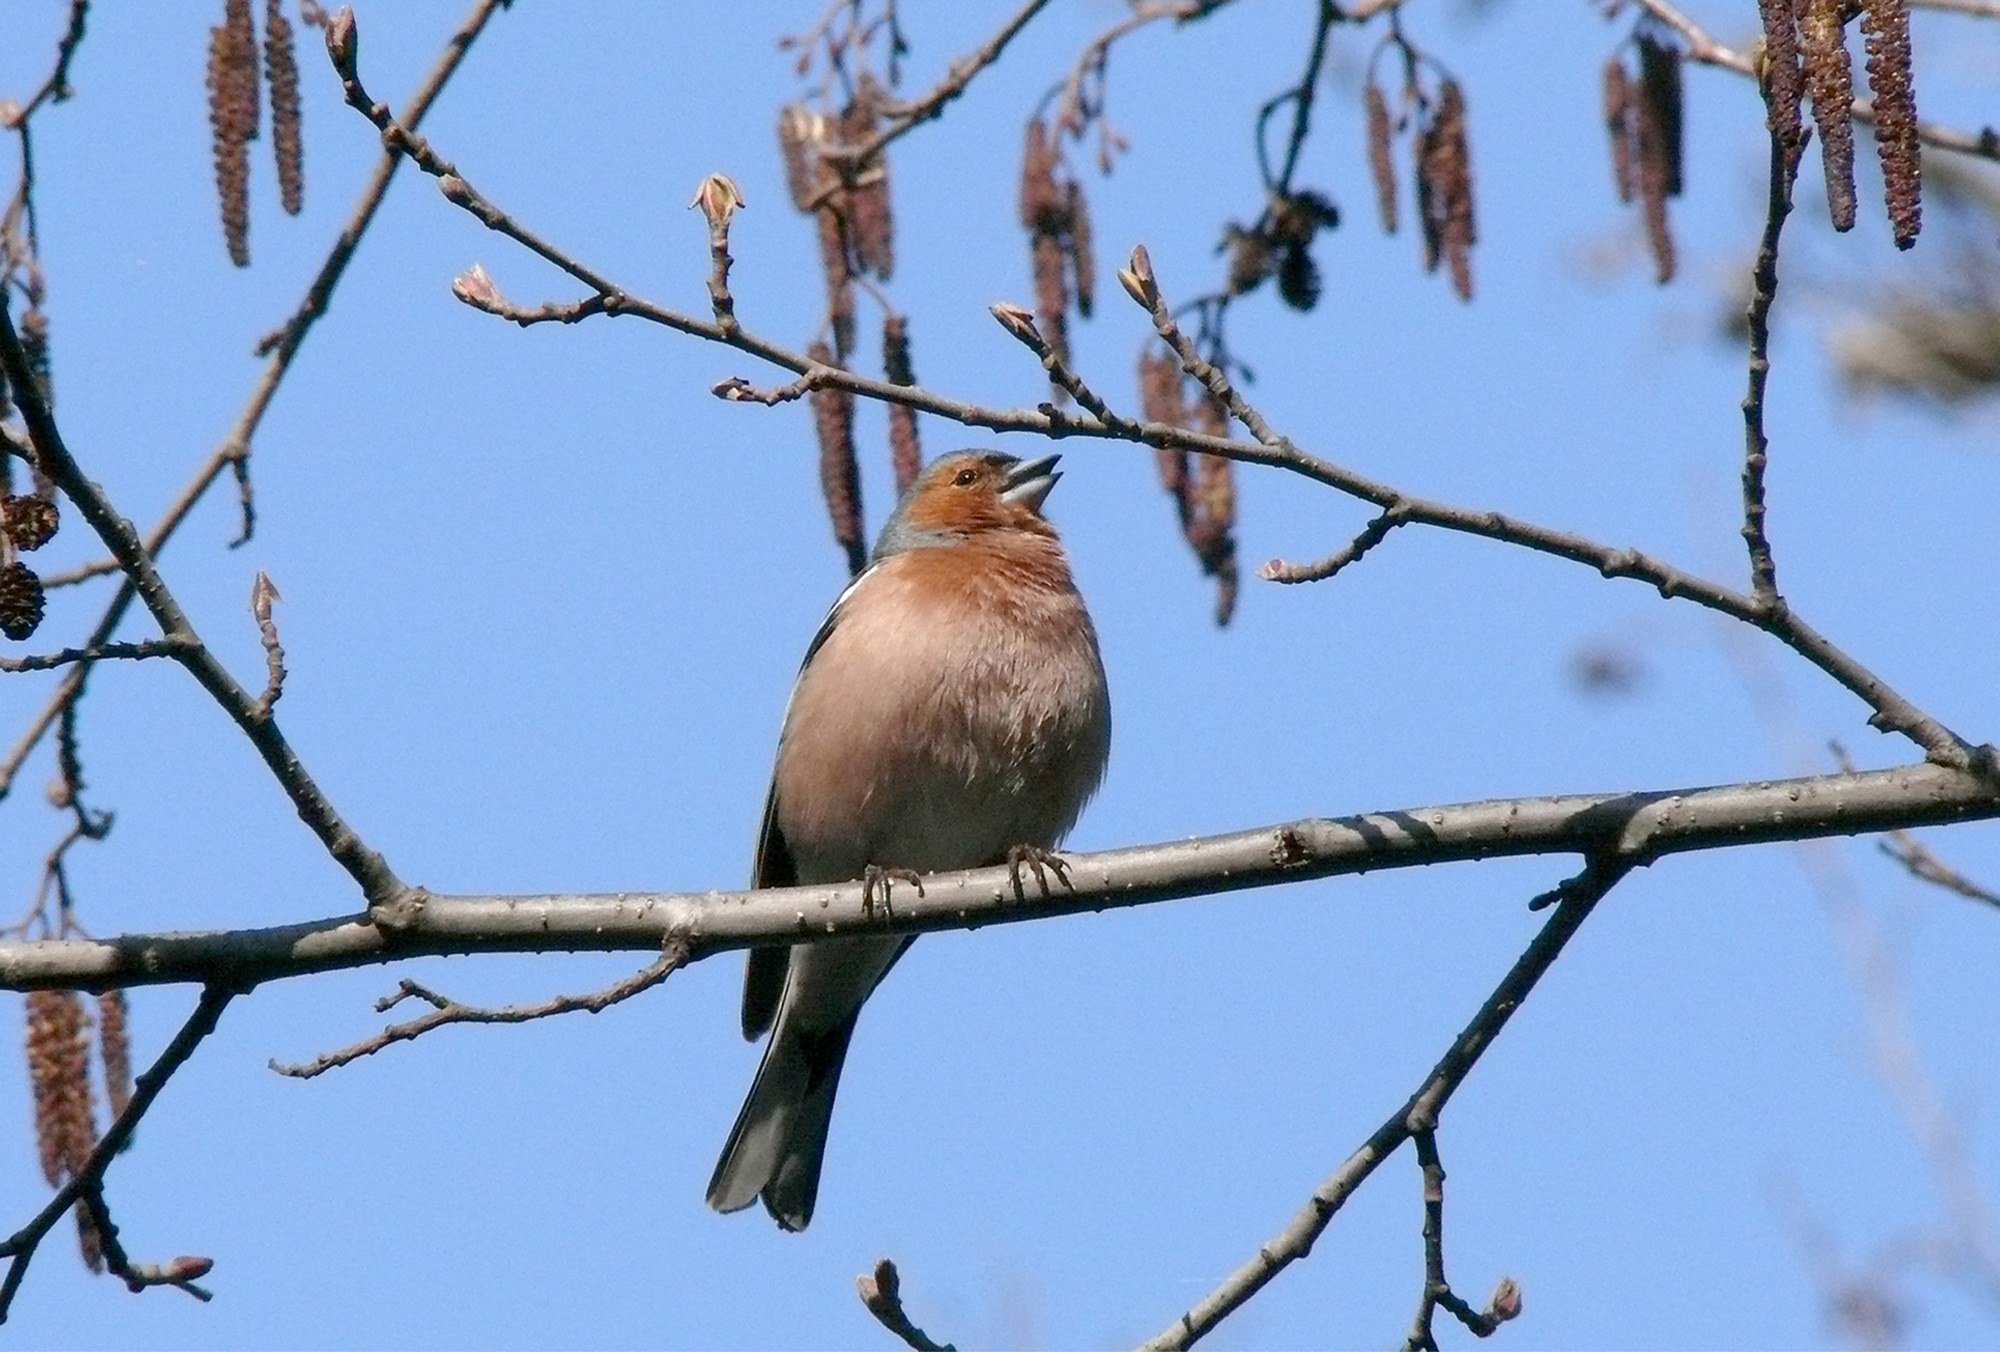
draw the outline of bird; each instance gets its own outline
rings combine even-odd
[[[1054,454],[1031,459],[970,449],[941,456],[920,474],[887,520],[866,566],[841,593],[809,646],[784,715],[753,868],[754,888],[865,880],[870,895],[926,873],[1009,863],[1018,895],[1024,864],[1047,894],[1046,866],[1068,883],[1061,860],[1052,853],[1101,783],[1109,756],[1111,705],[1096,633],[1043,504],[1059,478]],[[708,1186],[707,1202],[721,1213],[744,1209],[760,1198],[782,1230],[803,1231],[813,1215],[837,1084],[861,1008],[914,936],[864,936],[750,950],[740,1015],[746,1040],[770,1032],[759,1067]]]

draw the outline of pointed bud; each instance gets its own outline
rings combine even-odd
[[[1007,302],[1000,302],[989,307],[992,314],[1011,335],[1024,342],[1037,345],[1042,341],[1033,313],[1018,305]]]
[[[1127,269],[1121,270],[1120,281],[1139,303],[1150,308],[1160,299],[1149,254],[1142,244],[1133,249]]]
[[[325,39],[329,56],[337,72],[345,79],[355,79],[358,54],[358,31],[352,8],[344,5],[326,24]]]
[[[748,205],[739,189],[728,176],[720,173],[712,173],[702,180],[689,206],[701,208],[712,230],[726,230],[735,210]]]
[[[1497,1323],[1504,1323],[1519,1316],[1523,1307],[1522,1295],[1518,1284],[1511,1278],[1503,1278],[1496,1287],[1488,1303],[1488,1314]]]
[[[452,289],[455,296],[464,303],[489,312],[495,312],[504,302],[490,276],[480,263],[476,263],[453,280]]]

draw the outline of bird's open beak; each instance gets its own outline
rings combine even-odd
[[[1008,471],[1001,496],[1004,501],[1027,506],[1032,510],[1038,511],[1062,474],[1053,469],[1060,457],[1055,453],[1040,458],[1019,463]]]

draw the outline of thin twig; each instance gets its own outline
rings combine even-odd
[[[1320,560],[1304,564],[1293,564],[1273,559],[1260,568],[1259,575],[1266,580],[1284,584],[1294,584],[1326,580],[1352,564],[1385,539],[1396,528],[1409,522],[1408,514],[1399,506],[1387,509],[1371,520],[1347,546]]]
[[[2000,908],[2000,894],[1975,883],[1943,862],[1937,855],[1907,832],[1893,831],[1877,845],[1881,851],[1901,864],[1915,877],[1943,888],[1965,898]]]
[[[412,1020],[389,1026],[370,1037],[302,1063],[269,1062],[271,1070],[292,1078],[308,1079],[449,1024],[515,1024],[573,1012],[596,1013],[659,985],[689,960],[690,948],[685,935],[670,935],[659,958],[649,966],[601,990],[579,996],[561,995],[538,1004],[487,1008],[464,1005],[409,979],[400,982],[398,992],[377,1002],[377,1012],[385,1012],[406,999],[416,999],[433,1006],[430,1012]]]
[[[186,651],[189,646],[185,639],[175,637],[129,642],[107,643],[88,648],[68,648],[49,654],[10,658],[0,657],[0,672],[16,673],[48,670],[83,662],[126,659],[137,660],[165,656],[176,656]]]
[[[939,117],[947,106],[962,94],[976,76],[997,60],[1013,38],[1049,4],[1051,0],[1029,0],[976,50],[952,62],[945,77],[919,99],[900,106],[877,132],[852,145],[830,144],[819,148],[822,159],[860,166],[874,159],[884,148],[918,126]]]
[[[276,703],[281,696],[286,675],[285,658],[273,614],[273,604],[282,597],[266,573],[259,571],[253,582],[250,605],[266,657],[267,681],[253,708],[254,715],[261,721],[269,719]]]
[[[1256,147],[1267,190],[1280,196],[1288,195],[1311,125],[1311,118],[1332,26],[1351,16],[1344,15],[1334,0],[1320,0],[1305,70],[1297,84],[1270,100],[1261,107],[1256,122]],[[1276,175],[1270,173],[1265,146],[1265,129],[1269,118],[1289,103],[1293,116],[1282,167]]]
[[[13,1299],[41,1240],[86,1192],[99,1189],[110,1162],[126,1145],[137,1126],[167,1083],[214,1028],[236,992],[227,986],[207,985],[192,1014],[149,1069],[135,1079],[131,1100],[100,1138],[85,1164],[61,1186],[38,1214],[13,1235],[0,1243],[0,1256],[12,1259],[4,1278],[0,1280],[0,1322],[4,1322]],[[208,1260],[182,1258],[153,1271],[187,1270],[189,1281],[207,1271],[194,1272],[191,1268]],[[146,1279],[134,1289],[157,1283]]]
[[[1107,428],[1131,428],[1136,426],[1132,421],[1112,412],[1106,402],[1075,373],[1040,332],[1032,312],[1020,306],[1003,302],[989,307],[990,312],[1009,334],[1035,354],[1052,381]],[[1052,416],[1067,417],[1059,409],[1044,407]]]
[[[893,1261],[885,1258],[878,1262],[872,1273],[856,1278],[857,1291],[866,1309],[887,1330],[913,1352],[956,1352],[952,1344],[941,1344],[932,1339],[908,1317],[901,1302],[899,1273]]]
[[[1748,387],[1741,404],[1745,427],[1746,449],[1742,478],[1744,524],[1741,532],[1749,554],[1753,598],[1764,607],[1775,610],[1783,606],[1777,586],[1774,555],[1767,532],[1765,479],[1768,445],[1764,420],[1769,369],[1770,315],[1777,291],[1780,235],[1791,205],[1805,139],[1796,129],[1781,128],[1771,131],[1767,215],[1752,276],[1752,294],[1747,313],[1748,349]]]
[[[1437,1310],[1443,1307],[1477,1337],[1489,1337],[1501,1324],[1517,1316],[1522,1308],[1519,1287],[1509,1278],[1502,1278],[1484,1311],[1475,1309],[1452,1289],[1445,1273],[1443,1236],[1444,1172],[1433,1126],[1413,1131],[1413,1143],[1422,1178],[1424,1209],[1423,1235],[1426,1279],[1410,1335],[1404,1343],[1404,1352],[1438,1352],[1432,1324]]]

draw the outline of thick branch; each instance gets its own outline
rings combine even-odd
[[[2000,817],[2000,790],[1973,776],[1927,763],[1895,769],[1674,791],[1500,800],[1313,819],[1222,835],[1068,857],[1073,890],[1019,903],[1005,866],[927,877],[922,896],[899,894],[893,913],[865,903],[863,883],[752,891],[444,896],[415,892],[395,928],[346,916],[262,929],[151,934],[0,944],[0,989],[79,988],[218,981],[244,984],[433,955],[503,952],[656,951],[674,935],[686,936],[690,961],[743,947],[863,933],[909,933],[973,928],[1363,872],[1506,856],[1613,853],[1642,862],[1673,853]]]

